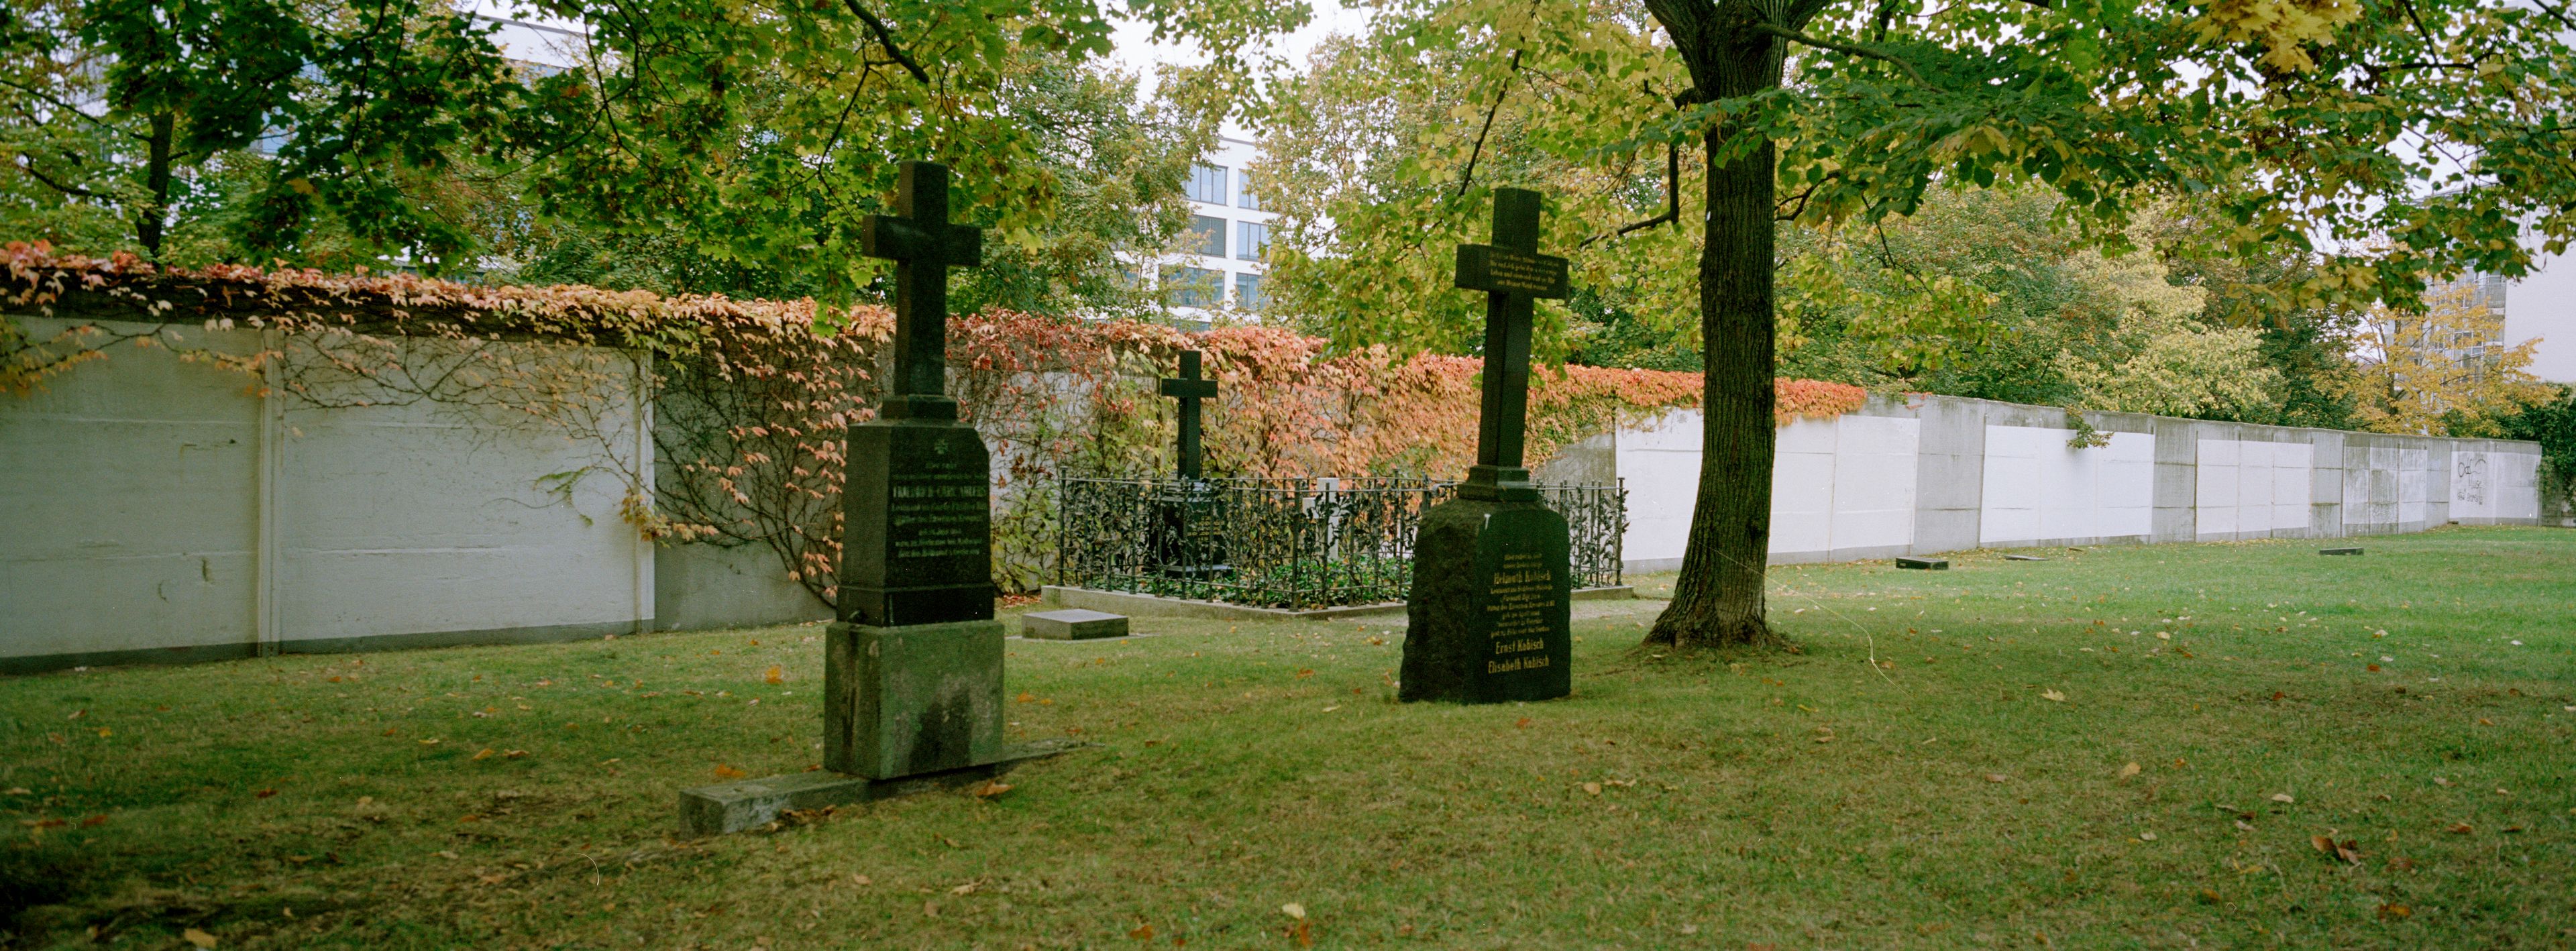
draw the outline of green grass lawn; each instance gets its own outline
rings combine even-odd
[[[843,810],[769,833],[690,841],[676,835],[676,791],[731,775],[799,771],[818,763],[819,627],[644,636],[568,645],[278,658],[190,667],[103,670],[0,680],[0,913],[14,909],[17,944],[178,947],[187,928],[229,947],[1053,948],[2054,946],[2563,947],[2576,943],[2576,531],[2458,529],[2365,541],[2364,558],[2320,558],[2315,542],[2039,550],[2047,562],[1955,555],[1950,572],[1897,571],[1883,564],[1774,569],[1773,616],[1800,651],[1667,656],[1634,649],[1658,602],[1590,607],[1578,622],[1574,697],[1541,704],[1463,707],[1392,702],[1402,632],[1387,621],[1248,623],[1139,619],[1148,636],[1107,643],[1008,642],[1013,737],[1074,736],[1099,745],[1014,771],[998,797],[943,793]]]

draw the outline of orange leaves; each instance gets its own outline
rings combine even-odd
[[[721,779],[737,779],[749,776],[746,771],[733,767],[728,764],[719,764],[714,770],[714,774]]]
[[[2359,865],[2362,861],[2361,856],[2357,849],[2357,842],[2349,839],[2338,842],[2331,834],[2311,836],[2311,846],[2329,859],[2352,865]]]
[[[1811,380],[1775,379],[1775,421],[1784,426],[1800,418],[1827,420],[1862,407],[1866,401],[1867,391],[1860,386]]]
[[[783,667],[779,665],[772,665],[765,673],[765,682],[770,685],[783,685],[784,678]]]

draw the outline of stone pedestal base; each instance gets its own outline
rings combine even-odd
[[[758,828],[778,819],[783,813],[859,803],[942,789],[966,787],[999,775],[1021,763],[1062,753],[1082,745],[1071,741],[1055,740],[1008,747],[997,761],[959,769],[889,780],[875,780],[826,771],[791,774],[683,790],[680,800],[683,825],[693,835],[722,835]]]
[[[1534,501],[1461,497],[1427,510],[1417,535],[1399,698],[1404,701],[1437,700],[1477,703],[1552,699],[1570,694],[1570,535],[1564,518]]]
[[[836,623],[828,627],[824,700],[824,764],[827,769],[873,780],[887,780],[990,764],[1002,758],[1004,625],[997,621],[965,621],[897,627]]]

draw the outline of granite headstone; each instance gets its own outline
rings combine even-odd
[[[1458,248],[1456,287],[1488,294],[1477,462],[1454,498],[1426,511],[1417,534],[1399,698],[1477,703],[1549,699],[1570,694],[1570,545],[1567,521],[1544,505],[1522,462],[1533,302],[1539,298],[1562,298],[1567,293],[1567,261],[1537,253],[1541,196],[1519,188],[1496,190],[1493,243]]]

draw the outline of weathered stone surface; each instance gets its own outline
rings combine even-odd
[[[1054,640],[1080,640],[1126,636],[1129,632],[1129,619],[1122,615],[1077,608],[1029,613],[1022,618],[1022,632],[1024,637]]]
[[[849,429],[849,476],[845,498],[846,543],[839,582],[840,618],[847,622],[884,627],[992,619],[995,593],[990,574],[989,454],[974,429],[952,421],[910,419],[860,424]]]
[[[1571,693],[1569,532],[1563,517],[1533,502],[1459,498],[1426,511],[1417,539],[1399,696],[1404,701],[1437,700],[1476,703],[1550,699]]]
[[[827,629],[824,762],[828,769],[874,779],[886,779],[956,769],[994,761],[1001,755],[1003,718],[1003,625],[997,621],[972,621],[887,628],[838,622]]]
[[[1941,559],[1910,557],[1897,557],[1895,561],[1896,566],[1901,569],[1932,570],[1948,570],[1949,562],[1945,559]]]
[[[1022,763],[1066,752],[1082,744],[1062,739],[1015,745],[1004,749],[997,761],[941,772],[881,781],[822,770],[686,789],[679,796],[684,829],[695,835],[722,835],[758,828],[778,819],[785,812],[861,803],[940,789],[970,786],[995,777]]]

